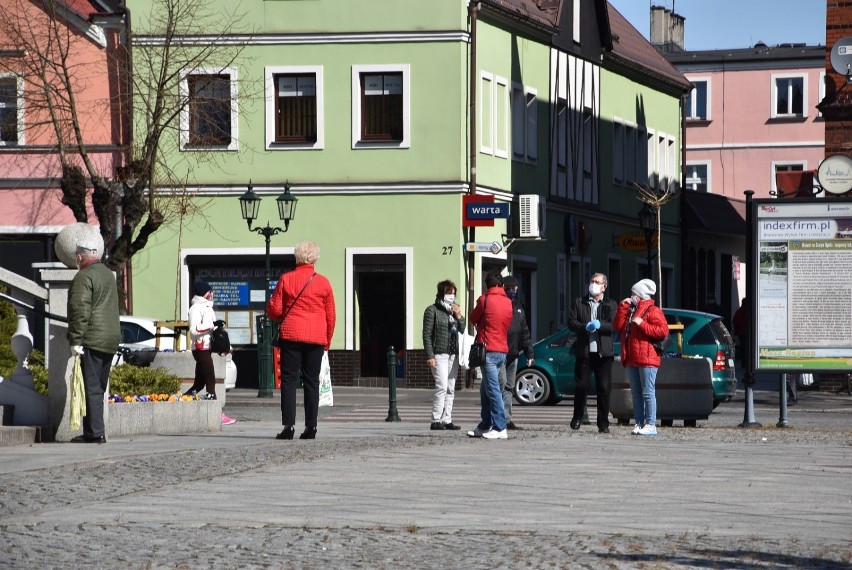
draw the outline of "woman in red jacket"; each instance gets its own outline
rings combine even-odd
[[[299,439],[314,439],[316,435],[319,398],[319,378],[323,353],[329,349],[334,330],[336,317],[334,295],[328,278],[316,273],[314,266],[320,255],[320,249],[314,241],[301,241],[296,244],[294,252],[297,268],[281,276],[267,306],[267,314],[270,319],[279,322],[281,361],[281,401],[283,430],[275,438],[288,440],[293,438],[296,413],[296,387],[301,369],[304,380],[305,429]]]
[[[663,340],[668,334],[668,325],[662,310],[655,306],[653,296],[656,292],[656,285],[651,279],[642,279],[631,288],[632,296],[624,299],[619,303],[613,325],[621,334],[621,360],[630,383],[635,423],[633,435],[656,436],[656,412],[655,381],[660,362],[660,357],[651,341]]]

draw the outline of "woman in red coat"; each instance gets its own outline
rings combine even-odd
[[[320,255],[319,247],[312,241],[299,241],[295,247],[294,254],[297,266],[294,270],[281,275],[267,306],[267,316],[274,321],[279,321],[281,360],[281,401],[283,430],[276,439],[293,439],[296,413],[296,389],[300,371],[304,379],[305,429],[299,439],[314,439],[316,435],[319,398],[319,378],[324,351],[329,349],[334,330],[336,317],[334,295],[328,278],[316,273],[314,266]]]
[[[660,357],[651,341],[664,340],[668,334],[668,325],[662,310],[656,306],[653,297],[656,292],[656,285],[651,279],[643,279],[634,285],[631,290],[632,296],[624,299],[619,303],[613,325],[621,334],[621,359],[631,386],[635,425],[633,435],[656,436],[656,411],[655,382],[657,371],[660,365]]]

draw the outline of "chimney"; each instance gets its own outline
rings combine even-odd
[[[651,44],[665,51],[684,51],[684,24],[685,18],[662,6],[651,6],[650,26]]]

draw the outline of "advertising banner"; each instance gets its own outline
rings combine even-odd
[[[758,267],[749,275],[756,275],[757,287],[756,323],[757,370],[794,370],[824,372],[852,372],[852,201],[837,199],[795,199],[791,200],[754,200],[754,259]]]

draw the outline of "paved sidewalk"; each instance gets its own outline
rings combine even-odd
[[[801,392],[799,405],[789,409],[790,428],[777,428],[777,394],[757,391],[756,414],[764,429],[737,429],[743,417],[742,400],[724,404],[698,428],[661,428],[658,438],[631,436],[627,427],[614,427],[610,435],[599,435],[593,425],[575,432],[567,428],[571,402],[544,408],[516,408],[516,419],[525,429],[511,433],[508,441],[469,439],[460,432],[433,432],[428,429],[431,390],[399,390],[400,422],[387,422],[387,390],[335,387],[335,408],[323,408],[316,441],[275,441],[281,423],[278,398],[258,399],[254,391],[229,392],[225,410],[240,421],[217,433],[182,436],[141,436],[111,440],[107,445],[42,444],[0,448],[0,568],[706,568],[852,568],[849,527],[852,504],[852,397]],[[478,412],[478,391],[458,391],[456,414],[469,429]],[[365,409],[377,418],[358,415]]]

